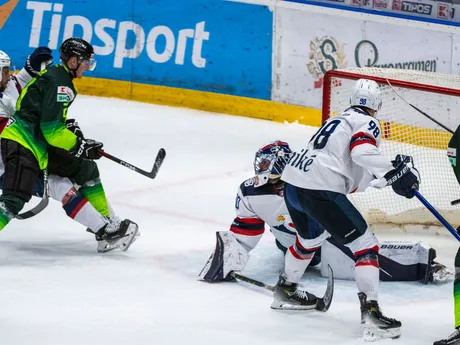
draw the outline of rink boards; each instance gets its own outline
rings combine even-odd
[[[89,94],[180,106],[279,121],[295,122],[317,126],[321,124],[321,97],[324,72],[331,69],[359,66],[376,66],[458,74],[460,67],[459,37],[457,26],[421,22],[403,18],[394,18],[286,1],[270,0],[240,0],[236,1],[212,0],[120,0],[115,7],[110,0],[90,1],[77,0],[49,1],[5,0],[0,3],[0,33],[2,40],[1,49],[10,54],[16,67],[21,68],[26,57],[36,47],[47,44],[53,51],[55,62],[59,62],[57,49],[64,39],[73,35],[83,37],[94,45],[98,64],[96,70],[78,83],[79,92]]]

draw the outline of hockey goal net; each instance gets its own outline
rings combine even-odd
[[[342,112],[349,107],[349,98],[356,80],[363,78],[375,80],[380,86],[383,104],[376,117],[380,122],[382,130],[382,153],[392,160],[399,153],[413,156],[415,167],[419,170],[421,177],[420,193],[453,225],[460,226],[460,205],[452,206],[451,201],[460,199],[460,189],[446,154],[447,147],[451,134],[411,107],[406,101],[428,114],[450,129],[455,130],[460,123],[460,76],[411,70],[372,68],[351,68],[327,72],[324,79],[323,98],[323,121]],[[401,225],[409,224],[440,225],[434,217],[416,198],[407,199],[394,193],[390,187],[380,190],[369,188],[365,192],[350,195],[351,200],[370,224],[389,223]]]

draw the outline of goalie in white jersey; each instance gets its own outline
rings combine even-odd
[[[0,68],[1,72],[0,83],[0,134],[3,130],[15,112],[16,102],[25,86],[42,70],[48,67],[52,62],[52,51],[47,47],[38,47],[32,54],[28,56],[25,66],[17,75],[10,75],[11,58],[4,52],[0,50]],[[70,180],[56,175],[49,175],[49,187],[50,197],[61,203],[64,210],[69,217],[74,220],[87,227],[88,231],[96,234],[100,229],[116,228],[121,220],[115,216],[112,208],[108,204],[110,214],[108,217],[104,216],[96,210],[86,198],[81,194]],[[106,252],[118,248],[116,244],[109,244],[105,239],[98,242],[98,252]],[[83,136],[80,128],[76,122],[72,119],[66,120],[66,127],[75,134]],[[43,181],[41,178],[36,184],[34,190],[34,195],[39,197],[43,196]],[[0,156],[0,181],[3,186],[3,176],[4,170],[3,161]]]
[[[216,233],[217,238],[216,249],[199,275],[201,279],[210,282],[232,280],[228,273],[234,271],[238,272],[243,270],[249,258],[249,252],[255,248],[265,231],[266,223],[275,237],[277,247],[284,252],[301,250],[296,243],[297,233],[290,216],[284,200],[284,182],[280,181],[281,174],[292,151],[287,143],[278,140],[263,146],[256,153],[254,163],[255,176],[245,181],[239,186],[235,203],[236,217],[230,227],[230,231],[220,231]],[[313,221],[308,225],[313,237],[327,238],[327,233]],[[319,263],[319,256],[314,264]]]
[[[326,121],[311,139],[306,147],[292,156],[283,173],[282,178],[286,183],[285,190],[285,200],[299,237],[305,238],[304,247],[313,254],[320,244],[313,240],[310,245],[307,235],[303,233],[300,224],[309,218],[313,218],[339,242],[349,247],[355,256],[355,277],[358,289],[365,340],[376,340],[380,338],[395,338],[400,336],[401,322],[384,316],[379,308],[378,299],[379,282],[378,241],[359,212],[345,195],[354,192],[369,181],[370,186],[381,188],[391,185],[396,193],[407,198],[413,198],[413,188],[417,188],[420,181],[418,173],[413,166],[411,157],[398,155],[393,163],[380,153],[381,131],[379,123],[374,117],[382,104],[379,87],[376,82],[360,78],[351,94],[350,107],[342,114]],[[300,275],[295,272],[304,272],[313,255],[305,256],[285,261],[285,270],[276,286],[274,305],[290,299],[290,288],[297,285]],[[303,293],[307,305],[309,297],[307,291],[298,291],[297,296]]]

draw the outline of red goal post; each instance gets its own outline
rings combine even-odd
[[[446,154],[447,146],[451,134],[409,106],[405,101],[416,106],[449,128],[456,129],[460,121],[460,76],[421,71],[374,68],[348,68],[348,69],[328,71],[324,77],[323,90],[322,121],[326,120],[333,116],[340,115],[349,105],[349,99],[356,80],[363,78],[374,80],[379,84],[382,95],[382,109],[375,115],[382,127],[382,139],[381,152],[391,159],[398,153],[414,156],[415,165],[420,171],[422,182],[419,190],[440,212],[445,218],[455,226],[460,226],[460,206],[452,206],[449,202],[460,198],[460,188],[453,173]],[[439,225],[438,221],[415,199],[406,199],[395,194],[388,188],[381,190],[375,190],[371,188],[364,192],[349,197],[370,224],[380,223],[434,225]],[[404,100],[401,99],[389,85],[389,83]]]

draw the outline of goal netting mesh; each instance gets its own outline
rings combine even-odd
[[[460,199],[460,188],[446,154],[447,146],[452,135],[441,127],[411,107],[408,103],[412,104],[454,131],[460,123],[460,76],[411,70],[372,68],[350,68],[341,70],[330,71],[326,74],[323,93],[323,120],[341,113],[348,107],[351,90],[359,78],[373,79],[379,84],[382,94],[383,105],[376,117],[380,122],[382,130],[382,153],[392,160],[399,153],[413,156],[415,166],[421,174],[420,192],[452,225],[460,226],[460,205],[451,206],[451,201]],[[370,224],[383,223],[438,225],[439,223],[434,217],[416,198],[409,199],[396,195],[390,187],[382,190],[369,189],[365,192],[350,195],[351,200]]]

